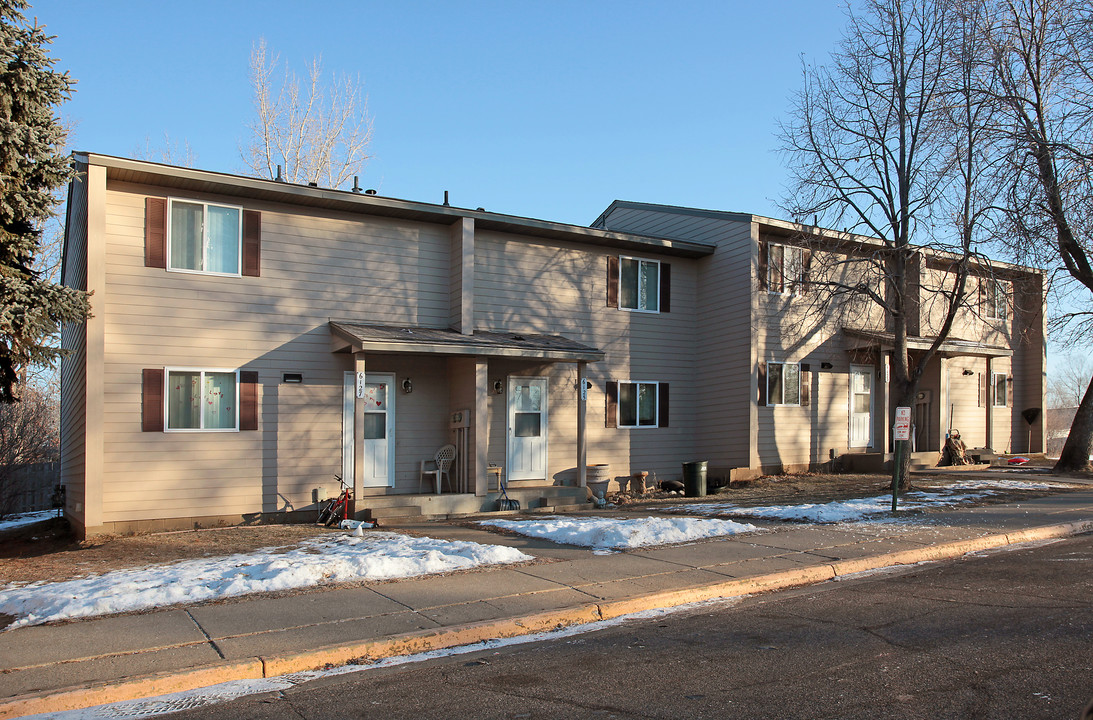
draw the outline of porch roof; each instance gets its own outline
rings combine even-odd
[[[969,356],[988,357],[1009,357],[1013,355],[1012,348],[981,343],[974,341],[952,338],[940,343],[939,352],[943,357]],[[895,334],[890,332],[870,331],[843,327],[843,333],[847,336],[849,350],[892,350],[895,345]],[[936,338],[932,337],[908,337],[907,342],[909,350],[928,350]]]
[[[492,356],[574,362],[582,361],[595,362],[604,359],[604,352],[558,335],[476,331],[471,335],[465,335],[450,329],[373,325],[341,321],[329,321],[333,352],[403,353],[478,356]]]

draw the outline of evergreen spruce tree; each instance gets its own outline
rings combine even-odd
[[[68,156],[62,152],[67,135],[55,115],[55,107],[70,96],[73,83],[66,72],[57,72],[45,48],[52,40],[37,23],[28,24],[22,12],[29,8],[25,0],[0,0],[0,403],[19,400],[20,381],[29,365],[53,363],[62,353],[55,343],[61,322],[80,322],[88,316],[89,306],[86,293],[49,282],[33,269],[40,248],[43,223],[54,213],[59,201],[54,192],[68,182],[73,173]]]

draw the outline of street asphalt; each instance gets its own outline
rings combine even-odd
[[[1093,488],[1025,501],[914,515],[914,522],[858,523],[841,525],[763,524],[763,532],[687,544],[596,554],[592,550],[442,523],[406,526],[434,537],[515,547],[536,558],[535,563],[356,586],[333,586],[282,596],[263,595],[61,624],[21,628],[0,633],[0,719],[77,708],[207,686],[233,679],[258,678],[537,632],[711,599],[749,595],[816,583],[879,568],[956,557],[968,552],[1093,531]]]

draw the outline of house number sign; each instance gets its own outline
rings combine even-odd
[[[366,394],[366,374],[363,372],[356,372],[356,398],[364,398]]]

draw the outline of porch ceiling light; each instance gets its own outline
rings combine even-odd
[[[963,376],[970,376],[974,374],[972,370],[966,369],[964,369],[962,373]]]

